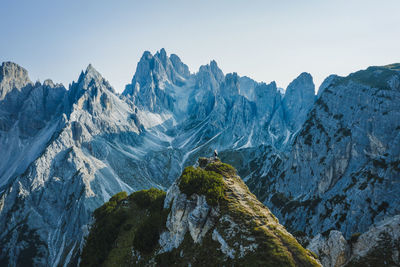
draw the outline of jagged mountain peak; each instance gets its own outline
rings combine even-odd
[[[264,83],[257,83],[254,87],[254,100],[257,105],[257,112],[260,117],[264,120],[268,121],[272,119],[272,114],[274,114],[281,104],[281,96],[274,81],[273,81],[268,84]],[[275,120],[281,118],[278,115]]]
[[[0,68],[0,100],[4,99],[7,94],[14,89],[20,90],[22,88],[28,85],[33,85],[29,78],[27,70],[17,64],[13,62],[7,61],[9,62],[3,62]]]
[[[16,78],[19,77],[28,78],[28,72],[26,69],[15,63],[10,61],[5,61],[7,62],[3,62],[0,68],[1,69],[0,76],[2,78],[8,77],[12,77]]]
[[[168,58],[166,50],[163,48],[160,49],[160,50],[156,52],[155,57],[159,58],[163,64],[165,66],[166,66]]]
[[[191,76],[188,66],[183,63],[177,55],[168,56],[166,50],[162,49],[153,56],[149,51],[145,51],[138,64],[131,84],[127,85],[123,93],[126,96],[132,99],[137,106],[153,112],[170,112],[174,110],[174,102],[175,88],[184,86],[187,83]]]
[[[263,82],[256,85],[254,89],[255,101],[257,103],[262,103],[263,101],[274,100],[278,94],[279,96],[278,91],[275,81],[273,81],[268,84],[267,84]],[[260,108],[262,108],[262,104],[260,104]],[[264,101],[264,105],[265,107],[265,103]]]
[[[164,49],[166,48],[161,48],[160,50],[156,52],[156,55],[160,55],[166,58],[167,54],[166,50]]]
[[[86,67],[85,71],[82,70],[77,81],[78,82],[73,82],[73,84],[79,83],[85,83],[86,88],[88,84],[89,83],[93,81],[96,82],[100,82],[104,80],[104,79],[100,73],[94,68],[92,64],[90,64]]]
[[[216,61],[215,60],[211,60],[209,64],[211,69],[213,72],[220,71],[222,72],[219,67]]]
[[[224,80],[224,75],[222,71],[218,66],[216,62],[217,61],[212,60],[209,64],[200,66],[199,70],[196,74],[196,87],[198,88],[202,88],[206,90],[215,92]]]
[[[277,85],[275,81],[272,81],[267,85],[277,88]]]
[[[53,87],[55,87],[56,86],[52,80],[50,79],[46,79],[43,83],[44,86]]]
[[[221,72],[222,74],[222,70],[220,70],[216,61],[215,60],[211,60],[208,64],[202,65],[199,68],[198,73],[203,72],[210,72],[214,73]]]
[[[199,72],[207,72],[207,71],[211,72],[214,76],[223,77],[224,77],[224,75],[222,71],[219,67],[216,61],[214,60],[212,60],[208,63],[210,64],[202,65],[199,67]]]
[[[183,77],[187,79],[191,74],[189,69],[187,65],[183,63],[179,57],[175,54],[171,54],[169,58],[173,65],[175,70]]]
[[[151,60],[153,57],[153,53],[152,55],[151,51],[145,50],[147,51],[144,51],[138,63],[138,65],[141,63]]]
[[[97,72],[97,71],[90,62],[89,65],[87,67],[85,72],[86,74],[92,72],[93,73]]]
[[[102,110],[110,108],[110,98],[114,96],[115,92],[113,88],[105,78],[90,64],[89,64],[84,72],[82,70],[77,82],[73,82],[70,86],[68,93],[69,105],[66,106],[72,107],[76,103],[80,110],[85,106],[89,112],[93,112],[94,108],[99,105],[100,110]]]
[[[311,93],[315,94],[315,86],[313,82],[313,78],[312,78],[311,74],[307,73],[308,72],[303,72],[291,82],[288,86],[285,92],[290,94],[292,91],[301,90],[301,92],[305,92],[308,93],[313,92]]]
[[[287,88],[283,99],[283,103],[285,118],[289,125],[292,131],[297,131],[304,122],[308,112],[314,103],[315,99],[315,87],[312,76],[308,72],[303,72],[289,84]]]
[[[58,88],[62,87],[65,88],[63,84],[61,83],[53,83],[55,82],[51,79],[45,79],[41,85],[39,82],[40,85],[45,86],[51,88]]]
[[[259,84],[259,83],[249,77],[245,76],[241,76],[239,80],[240,84],[240,94],[244,96],[249,100],[251,101],[255,101],[255,89]]]
[[[114,89],[113,88],[109,83],[102,75],[101,73],[94,68],[92,64],[89,64],[86,69],[84,73],[83,71],[82,73],[78,80],[78,83],[83,83],[82,86],[84,89],[88,89],[90,87],[95,84],[100,89],[106,89],[115,93]]]
[[[95,80],[96,82],[100,82],[105,81],[105,80],[101,74],[94,68],[92,64],[89,64],[86,69],[82,78],[87,81]]]
[[[230,97],[241,94],[240,93],[240,85],[239,78],[238,74],[234,72],[235,73],[228,73],[225,77],[225,79],[221,87],[221,91],[222,97]]]
[[[226,74],[224,83],[226,87],[227,86],[233,86],[238,87],[239,85],[239,77],[237,73],[235,72],[231,73]]]
[[[173,83],[181,82],[182,78],[186,79],[190,76],[190,72],[188,66],[184,64],[181,60],[176,54],[172,54],[169,56],[164,48],[157,51],[153,57],[152,52],[146,51],[144,52],[138,64],[137,63],[137,68],[132,81],[132,85],[135,82],[142,86],[150,82],[154,82],[157,87],[161,85],[156,83],[168,80]]]
[[[321,97],[320,96],[324,90],[334,84],[337,79],[341,79],[339,78],[341,77],[335,74],[331,74],[326,78],[324,80],[321,84],[318,90],[317,97]]]
[[[269,88],[271,88],[271,89],[276,91],[277,90],[277,86],[275,81],[271,81],[273,82],[267,83],[269,84],[262,82],[258,84],[257,84],[256,88],[260,88],[261,90]]]

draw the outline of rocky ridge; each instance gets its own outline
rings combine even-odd
[[[118,263],[121,267],[133,264],[150,266],[174,264],[176,266],[201,266],[205,264],[241,266],[251,264],[269,266],[275,265],[282,266],[320,266],[310,253],[300,246],[293,236],[289,234],[270,211],[251,193],[232,167],[216,159],[199,158],[199,167],[187,167],[182,174],[169,189],[165,197],[162,208],[155,211],[149,211],[145,217],[150,218],[157,212],[162,217],[159,228],[153,225],[153,229],[160,229],[157,233],[159,237],[154,239],[150,249],[146,249],[135,243],[135,238],[145,230],[144,225],[130,228],[126,226],[130,222],[129,218],[119,223],[116,238],[102,263],[96,262],[98,264]],[[82,261],[82,266],[92,266],[96,258],[90,257],[99,247],[99,234],[104,232],[97,220],[88,238],[88,242],[83,250]],[[119,203],[110,214],[96,217],[101,221],[117,216],[119,210],[136,208],[141,202],[138,197],[141,192],[137,192],[132,195],[120,198]],[[132,220],[144,220],[133,216]],[[127,237],[131,238],[134,242],[127,242]],[[124,250],[128,255],[122,254]],[[98,210],[104,210],[104,206]]]

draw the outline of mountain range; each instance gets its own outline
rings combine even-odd
[[[320,237],[335,233],[347,242],[356,233],[367,233],[373,226],[394,218],[399,214],[400,146],[400,64],[369,68],[343,77],[332,75],[327,77],[320,87],[317,96],[311,74],[302,73],[290,83],[283,94],[274,81],[268,84],[234,73],[224,74],[215,61],[201,67],[193,74],[177,55],[169,55],[162,49],[155,54],[145,52],[139,62],[132,80],[121,94],[117,93],[105,78],[90,64],[68,88],[50,81],[32,83],[25,69],[12,62],[4,62],[0,68],[0,208],[0,265],[22,266],[31,265],[76,265],[90,225],[93,221],[92,212],[120,191],[133,192],[151,187],[166,189],[174,183],[185,167],[194,164],[199,156],[209,156],[216,148],[222,160],[233,165],[254,194],[272,211],[289,231],[306,237],[318,254],[329,239]],[[344,245],[342,259],[347,262],[353,259],[352,250]],[[325,265],[336,264],[336,259],[325,259]],[[399,236],[392,235],[394,244]]]

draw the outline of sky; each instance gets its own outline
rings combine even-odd
[[[236,72],[240,75],[266,82],[276,81],[278,86],[284,88],[302,72],[310,72],[317,87],[330,74],[345,75],[372,65],[384,65],[400,61],[400,0],[301,0],[260,1],[244,0],[148,0],[144,1],[126,0],[0,0],[0,22],[1,28],[0,51],[0,62],[12,61],[26,68],[32,81],[50,78],[55,82],[61,82],[67,87],[90,62],[110,83],[119,93],[130,82],[143,52],[147,50],[154,53],[164,47],[168,53],[176,53],[192,72],[197,72],[200,66],[215,60],[224,73]]]

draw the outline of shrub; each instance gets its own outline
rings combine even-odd
[[[163,210],[163,204],[166,193],[159,189],[151,188],[153,189],[139,191],[132,194],[128,197],[126,192],[121,192],[110,198],[110,200],[94,211],[95,221],[88,235],[85,240],[85,244],[81,256],[81,266],[102,266],[108,260],[114,261],[118,260],[123,262],[124,253],[110,256],[115,247],[118,240],[124,239],[126,244],[133,245],[141,252],[146,253],[156,245],[161,231],[165,226],[168,210]],[[131,238],[130,232],[135,234]]]
[[[223,180],[222,175],[213,171],[204,170],[200,168],[195,168],[191,166],[186,168],[185,169],[180,178],[179,189],[189,197],[194,194],[205,195],[207,200],[207,203],[214,206],[218,204],[219,200],[224,197],[224,184]]]
[[[139,225],[137,229],[133,241],[133,247],[143,253],[151,253],[157,244],[159,239],[163,221],[162,218],[164,216],[160,216],[160,214],[155,214],[150,216]]]
[[[133,201],[135,203],[141,208],[148,208],[154,210],[161,209],[163,206],[163,204],[166,194],[167,193],[159,189],[153,188],[151,188],[147,190],[143,190],[132,193],[129,197],[129,199]]]
[[[86,237],[85,242],[85,246],[82,252],[81,259],[82,259],[81,266],[98,266],[103,263],[112,247],[112,246],[116,239],[120,228],[129,215],[124,209],[119,209],[117,204],[126,196],[126,192],[120,192],[99,208],[94,211],[95,222],[90,232],[89,236]]]
[[[117,206],[118,203],[127,198],[127,193],[124,191],[122,191],[111,197],[109,201],[103,204],[102,206],[95,210],[93,214],[96,220],[100,220],[103,217],[113,212]]]
[[[120,192],[111,197],[109,201],[112,202],[116,202],[118,203],[123,200],[127,198],[128,196],[126,192],[125,191],[121,191],[123,192]]]
[[[236,173],[236,172],[235,168],[228,164],[220,162],[215,162],[207,165],[205,169],[207,171],[212,171],[222,175],[235,175]]]

